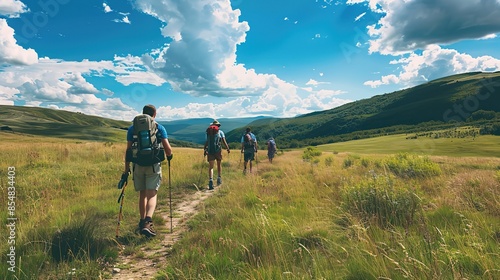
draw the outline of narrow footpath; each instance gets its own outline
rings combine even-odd
[[[117,263],[112,270],[112,279],[128,280],[153,279],[162,266],[159,262],[164,262],[168,256],[173,245],[180,239],[182,235],[187,229],[186,223],[188,219],[198,212],[198,206],[206,199],[215,193],[212,191],[202,190],[204,191],[198,191],[190,196],[185,197],[183,202],[176,205],[173,210],[173,214],[172,223],[173,233],[159,233],[156,238],[161,238],[160,244],[154,249],[150,249],[140,248],[141,252],[131,255],[123,255],[123,249],[119,256]],[[166,209],[158,209],[156,215],[161,215],[166,223],[170,231],[170,210],[167,206]]]

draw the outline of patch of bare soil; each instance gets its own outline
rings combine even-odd
[[[162,239],[154,249],[148,248],[141,248],[139,252],[131,255],[126,255],[121,252],[116,265],[112,272],[112,279],[122,279],[126,280],[139,279],[152,279],[156,275],[160,268],[164,265],[167,258],[173,245],[180,239],[182,235],[187,229],[186,221],[197,212],[198,207],[203,201],[214,193],[213,191],[197,191],[197,192],[185,198],[184,201],[176,205],[173,210],[173,217],[171,222],[169,209],[158,209],[155,215],[161,215],[167,224],[168,233],[158,233],[157,238]],[[172,223],[173,232],[170,234],[170,223]]]

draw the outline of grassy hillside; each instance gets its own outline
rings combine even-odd
[[[436,138],[425,136],[415,138],[413,134],[396,134],[398,135],[383,136],[322,145],[318,146],[319,150],[327,152],[343,153],[376,154],[391,154],[403,152],[423,155],[434,156],[465,157],[470,156],[493,157],[500,157],[500,149],[497,144],[500,143],[500,136],[487,135],[483,135],[476,137],[446,138]]]
[[[485,133],[500,132],[500,72],[492,73],[484,73],[477,72],[451,76],[429,82],[412,88],[376,96],[347,104],[330,110],[313,113],[294,118],[277,120],[270,123],[261,124],[257,122],[250,124],[260,140],[271,136],[275,137],[282,147],[295,147],[307,145],[315,145],[390,134],[442,129],[465,125],[473,125],[484,128]],[[227,137],[229,141],[238,141],[241,134],[241,129],[229,132]]]
[[[66,111],[34,107],[12,106],[0,105],[0,127],[4,133],[22,134],[40,137],[54,137],[58,139],[71,139],[80,141],[121,142],[125,141],[126,137],[126,130],[132,122],[116,120]],[[196,145],[192,143],[180,140],[172,140],[171,138],[170,143],[174,146],[183,146],[187,147]]]
[[[13,132],[41,136],[50,136],[59,138],[102,141],[124,141],[126,132],[124,129],[130,126],[130,122],[120,121],[94,116],[60,110],[32,107],[12,106],[0,105],[0,127],[9,127]]]

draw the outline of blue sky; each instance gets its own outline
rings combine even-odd
[[[453,0],[345,0],[341,1],[319,0],[199,0],[195,1],[167,0],[3,0],[0,4],[0,104],[45,107],[72,111],[129,121],[147,104],[154,104],[158,109],[157,119],[170,120],[203,117],[220,118],[264,115],[286,117],[333,108],[349,102],[413,86],[441,77],[464,72],[500,70],[500,0],[457,1]]]

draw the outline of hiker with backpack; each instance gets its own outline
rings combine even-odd
[[[267,144],[268,154],[267,153],[269,161],[271,164],[272,162],[277,150],[276,145],[276,143],[272,136],[271,138],[269,138],[266,144]]]
[[[130,173],[130,163],[132,163],[132,171],[135,191],[139,192],[139,208],[140,218],[138,230],[142,234],[148,237],[152,237],[156,236],[152,219],[157,203],[157,193],[162,179],[161,162],[167,159],[169,163],[172,159],[172,149],[168,140],[166,129],[155,121],[156,113],[156,108],[152,105],[147,105],[143,107],[142,114],[135,117],[132,124],[127,131],[127,146],[125,158],[125,169],[124,174]]]
[[[213,173],[214,161],[217,161],[217,170],[218,174],[217,181],[217,186],[222,184],[221,174],[222,150],[222,144],[223,142],[229,155],[230,149],[226,141],[224,133],[220,128],[221,124],[215,119],[206,130],[206,140],[204,146],[204,153],[207,157],[207,160],[209,164],[209,190],[214,190],[213,181]]]
[[[243,153],[244,157],[244,168],[243,173],[245,174],[247,171],[247,165],[249,161],[249,169],[251,174],[252,172],[252,162],[255,158],[255,153],[257,153],[257,148],[258,146],[256,136],[251,132],[251,128],[247,127],[244,135],[242,136],[241,141],[241,153]]]

